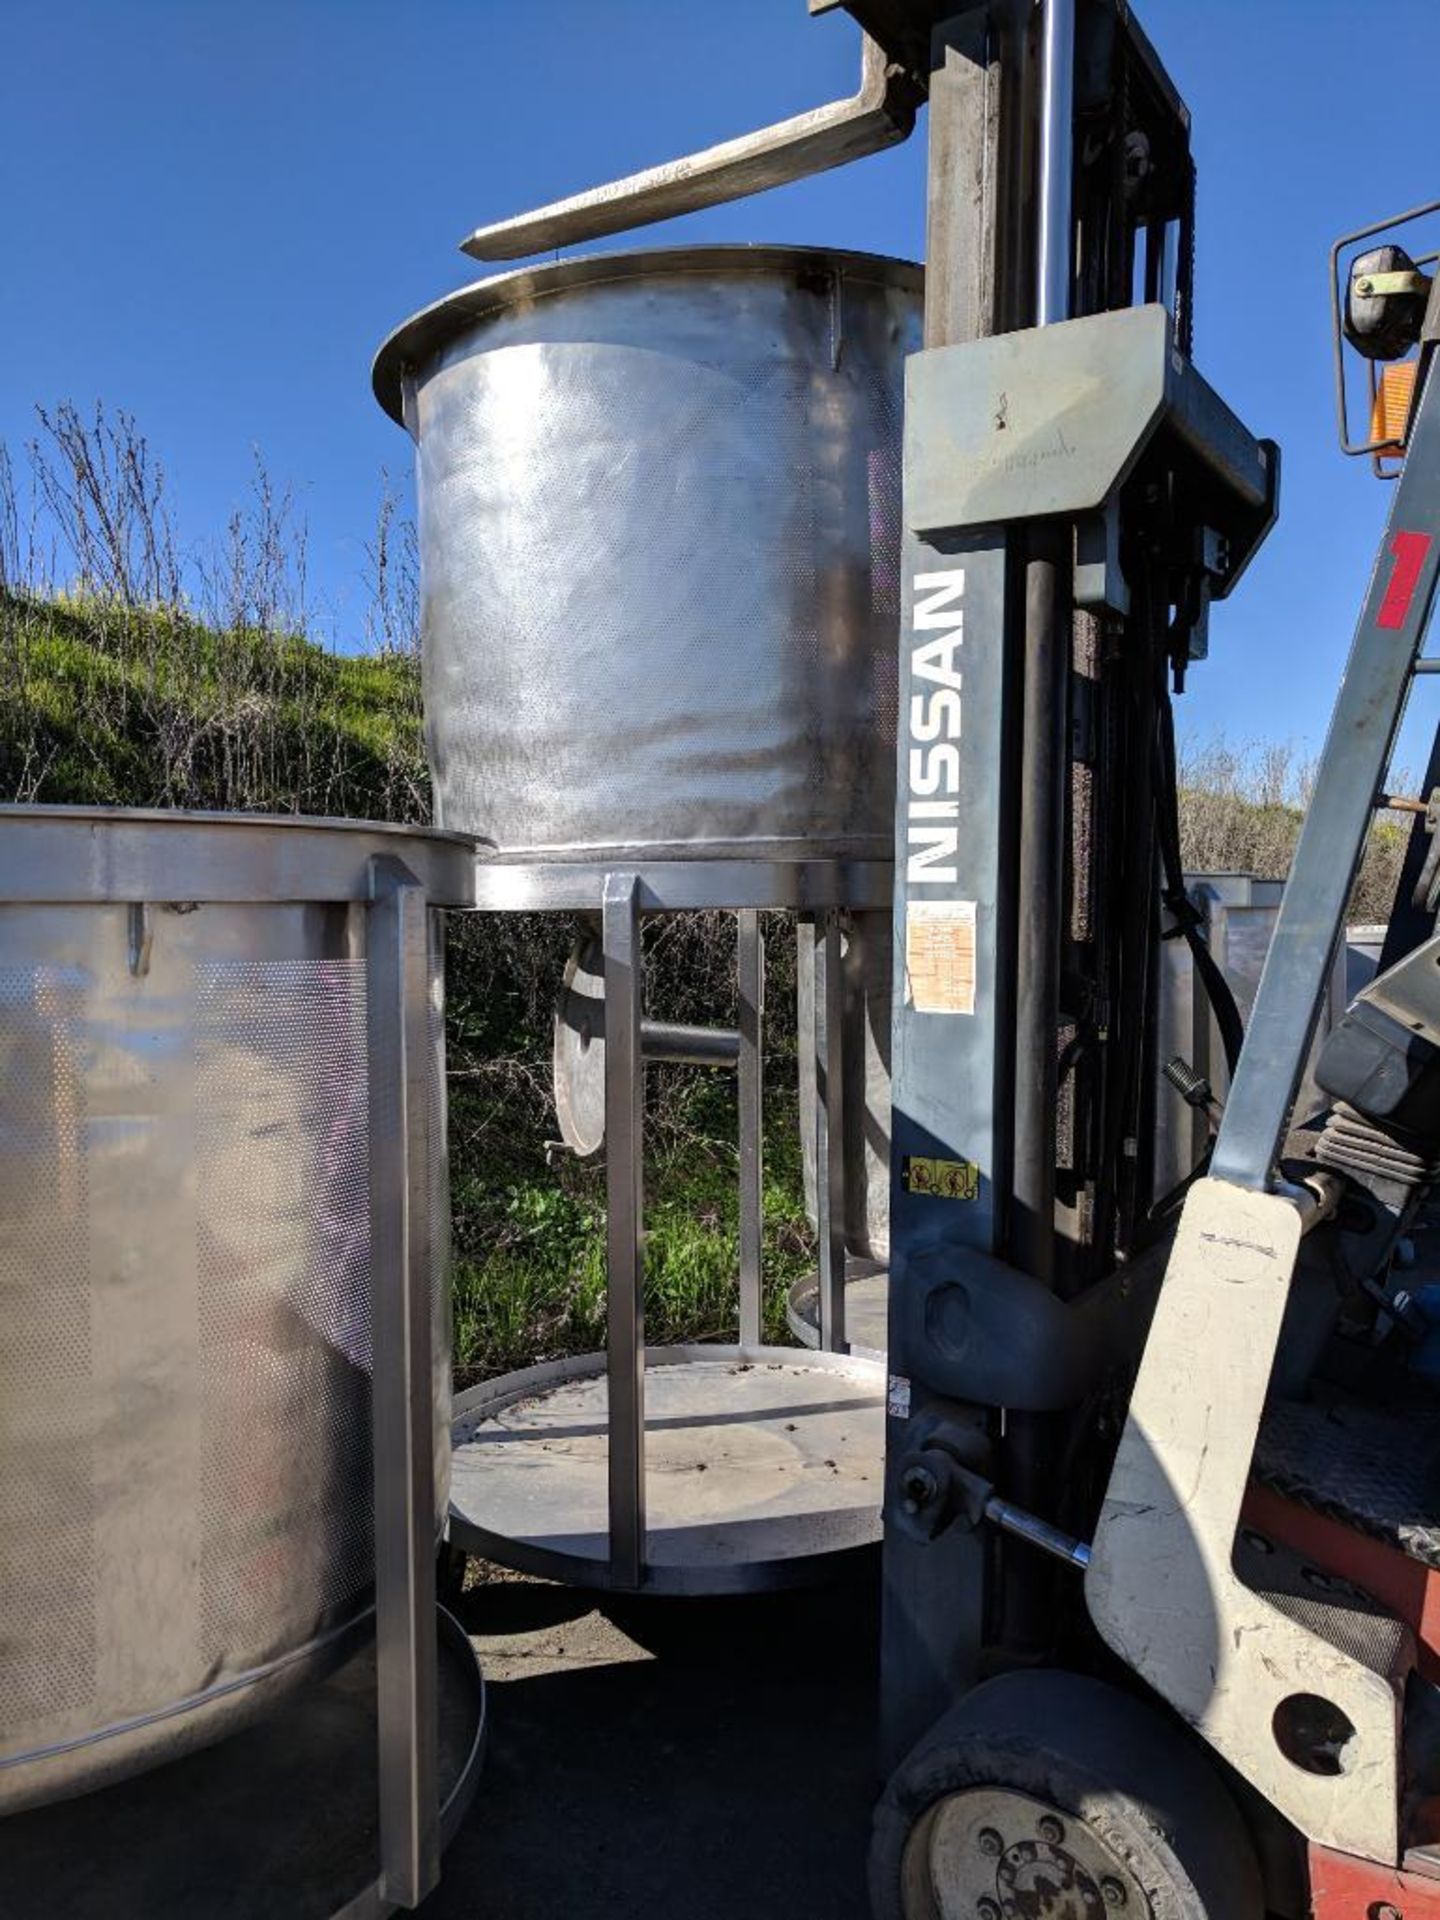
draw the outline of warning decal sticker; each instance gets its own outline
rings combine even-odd
[[[976,903],[972,901],[931,902],[911,900],[906,908],[905,977],[905,1001],[921,1013],[973,1015],[975,1009]]]
[[[978,1166],[964,1160],[909,1156],[903,1156],[901,1171],[902,1187],[906,1192],[953,1200],[973,1201],[978,1198],[980,1174]]]

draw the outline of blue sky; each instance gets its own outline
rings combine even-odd
[[[248,487],[252,447],[296,490],[311,528],[310,569],[324,633],[345,645],[359,633],[364,553],[383,466],[409,483],[409,447],[370,399],[367,367],[378,340],[413,309],[477,274],[455,243],[473,225],[848,92],[857,62],[855,29],[839,14],[811,21],[798,0],[192,0],[6,0],[0,83],[0,437],[14,447],[32,435],[34,403],[104,401],[133,411],[169,471],[184,537],[214,535]],[[1387,491],[1335,451],[1331,418],[1325,254],[1333,234],[1437,194],[1429,88],[1440,45],[1436,0],[1393,0],[1373,11],[1344,0],[1149,0],[1138,9],[1194,112],[1200,184],[1197,361],[1239,412],[1286,450],[1283,520],[1232,603],[1216,612],[1211,663],[1194,674],[1180,716],[1185,732],[1319,745],[1385,509]],[[808,183],[650,230],[650,241],[757,239],[839,244],[919,257],[923,238],[923,142]],[[1435,718],[1422,685],[1400,757],[1419,765]]]

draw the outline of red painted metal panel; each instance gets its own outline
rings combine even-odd
[[[1424,1677],[1440,1684],[1440,1572],[1408,1557],[1402,1552],[1252,1482],[1243,1505],[1243,1522],[1311,1560],[1317,1567],[1359,1586],[1406,1623],[1416,1636],[1419,1668]]]
[[[1377,616],[1377,625],[1382,629],[1397,630],[1405,626],[1432,543],[1432,536],[1424,532],[1400,530],[1393,535],[1390,548],[1395,564]]]
[[[1388,1865],[1359,1859],[1312,1845],[1309,1852],[1312,1920],[1440,1920],[1440,1881],[1399,1871]]]

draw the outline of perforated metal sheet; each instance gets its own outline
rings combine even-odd
[[[371,1582],[369,1127],[363,906],[252,905],[150,910],[148,959],[136,965],[126,906],[0,907],[0,1272],[0,1812],[80,1790],[203,1744],[343,1652],[346,1626],[364,1619]],[[432,952],[430,1197],[439,1214],[434,1239],[437,1515],[445,1510],[449,1414],[442,998],[438,946]]]
[[[427,731],[440,818],[516,858],[768,853],[891,856],[903,356],[919,345],[920,295],[915,270],[894,262],[732,248],[646,255],[642,271],[576,283],[572,265],[524,276],[525,298],[476,318],[456,306],[453,336],[437,347],[434,315],[418,328],[410,417],[418,442]]]
[[[204,1433],[201,1494],[203,1642],[208,1663],[245,1667],[359,1606],[373,1569],[370,1430],[371,1314],[370,1302],[366,994],[363,958],[203,963],[195,973],[197,1305]]]
[[[86,1101],[77,1041],[85,978],[77,969],[39,968],[0,971],[0,1157],[10,1170],[0,1211],[0,1296],[5,1320],[0,1346],[0,1405],[4,1410],[4,1471],[0,1473],[0,1726],[49,1719],[90,1705],[96,1686],[93,1429],[84,1409],[93,1367],[85,1143]]]

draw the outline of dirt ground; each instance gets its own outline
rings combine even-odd
[[[447,1854],[441,1888],[419,1911],[429,1920],[588,1920],[647,1915],[704,1920],[864,1920],[864,1864],[876,1777],[876,1603],[870,1590],[712,1602],[603,1602],[565,1588],[508,1578],[485,1580],[467,1590],[459,1610],[488,1676],[489,1751],[474,1807]]]

